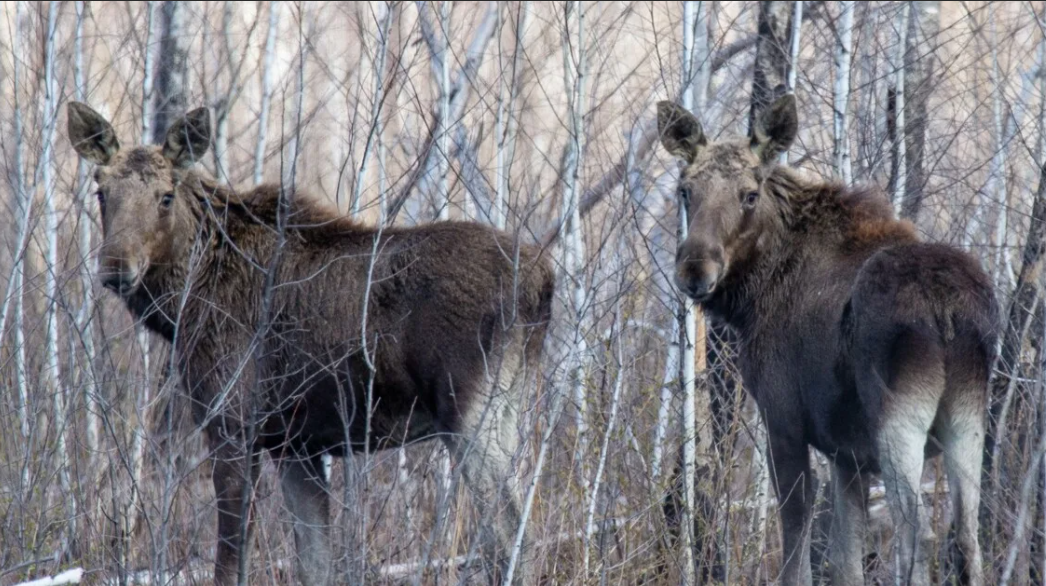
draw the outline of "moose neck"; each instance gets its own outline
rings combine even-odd
[[[788,245],[791,238],[786,226],[774,218],[767,219],[758,240],[736,257],[716,294],[704,303],[705,309],[714,317],[721,320],[743,335],[758,328],[770,309],[764,300],[780,283],[790,281],[788,274],[790,267],[795,267],[798,250]]]

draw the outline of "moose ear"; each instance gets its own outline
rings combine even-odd
[[[657,103],[657,112],[658,130],[663,147],[671,154],[684,160],[688,163],[693,163],[700,148],[706,145],[707,141],[700,123],[696,117],[683,107],[673,102],[667,101],[662,101]]]
[[[775,162],[780,154],[787,151],[797,135],[798,127],[796,100],[794,94],[788,94],[779,98],[760,114],[752,130],[751,141],[751,148],[760,158],[764,164]]]
[[[119,150],[120,146],[114,130],[109,122],[100,114],[83,103],[73,101],[67,105],[67,133],[74,149],[83,158],[99,165],[107,165]]]
[[[197,108],[174,122],[169,128],[162,146],[162,155],[176,167],[181,168],[189,168],[205,154],[211,140],[211,128],[209,111],[205,108]]]

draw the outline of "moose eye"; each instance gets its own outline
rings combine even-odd
[[[759,191],[752,191],[745,194],[742,199],[742,206],[747,209],[753,208],[755,205],[759,197]]]
[[[165,193],[162,197],[160,202],[160,206],[164,209],[169,209],[173,203],[174,197],[174,193],[168,192],[170,193]]]

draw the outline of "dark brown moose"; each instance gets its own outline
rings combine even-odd
[[[445,442],[472,491],[488,532],[485,560],[492,579],[505,576],[521,512],[513,470],[518,444],[517,416],[543,344],[554,284],[550,263],[536,248],[518,245],[511,236],[479,224],[448,222],[413,228],[373,229],[343,218],[300,193],[268,184],[240,194],[192,168],[207,150],[211,136],[208,110],[196,109],[172,125],[162,146],[143,146],[121,150],[112,126],[83,103],[69,104],[67,131],[77,153],[98,166],[95,176],[104,236],[100,254],[100,280],[124,300],[133,315],[171,343],[180,376],[192,402],[195,421],[205,427],[213,460],[213,481],[219,505],[215,584],[234,584],[245,570],[250,532],[240,517],[256,472],[258,455],[267,450],[279,467],[286,504],[294,521],[299,578],[309,586],[333,582],[326,479],[319,464],[321,456],[380,449],[437,437]]]
[[[813,446],[833,461],[834,513],[829,555],[834,585],[862,585],[869,476],[882,475],[895,530],[895,564],[901,584],[928,585],[932,534],[919,488],[925,456],[944,453],[952,500],[963,583],[984,584],[978,538],[978,514],[987,384],[997,336],[997,309],[991,282],[974,258],[950,246],[919,242],[910,223],[896,220],[889,202],[877,192],[808,179],[776,162],[789,147],[798,131],[795,98],[787,95],[771,105],[755,123],[750,138],[709,142],[695,116],[671,102],[658,103],[658,123],[663,147],[685,162],[678,189],[688,208],[689,230],[677,253],[674,279],[680,289],[737,332],[742,380],[758,404],[769,438],[768,458],[780,506],[784,551],[781,584],[811,584],[809,544],[814,490],[808,446]]]

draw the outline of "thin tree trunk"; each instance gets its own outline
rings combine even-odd
[[[680,320],[673,318],[670,333],[667,339],[667,348],[658,415],[653,442],[654,444],[651,459],[651,478],[657,484],[662,478],[662,466],[664,459],[664,445],[667,435],[669,420],[673,399],[675,395],[674,389],[679,380],[681,370],[680,361],[680,348],[679,341],[681,337]],[[673,291],[671,284],[665,283],[668,291]]]
[[[76,317],[76,324],[84,354],[84,367],[74,369],[82,378],[78,378],[84,389],[85,402],[87,465],[90,486],[95,484],[102,423],[101,415],[104,402],[99,394],[103,391],[97,383],[95,372],[94,317],[94,277],[91,267],[93,240],[93,225],[89,208],[94,203],[87,200],[90,183],[87,174],[89,165],[82,159],[78,159],[75,192],[80,211],[78,222],[80,258],[80,280],[82,295],[81,305]],[[75,4],[76,21],[74,43],[74,94],[76,101],[86,102],[86,92],[83,56],[83,27],[85,12],[85,2],[78,0]]]
[[[704,319],[696,305],[686,296],[677,294],[678,302],[680,368],[679,379],[684,403],[682,427],[683,435],[683,480],[684,512],[681,522],[684,538],[681,543],[684,548],[685,580],[699,581],[697,547],[700,537],[694,534],[698,500],[697,471],[701,466],[710,471],[712,447],[710,434],[698,434],[698,421],[711,421],[711,409],[708,392],[697,393],[697,357],[703,360],[705,355]],[[693,112],[697,103],[706,101],[707,85],[700,87],[699,82],[708,83],[704,78],[698,79],[698,69],[709,60],[707,37],[707,12],[704,2],[688,2],[684,2],[682,62],[683,79],[682,106]],[[679,221],[677,241],[682,242],[688,235],[689,222],[685,205],[680,200],[677,214]],[[700,117],[704,114],[697,110],[696,115]]]
[[[15,51],[13,69],[13,85],[14,107],[13,118],[15,149],[15,189],[17,205],[22,213],[18,228],[18,243],[15,253],[15,268],[12,280],[12,293],[4,300],[13,298],[14,321],[13,325],[15,353],[15,384],[18,396],[17,412],[26,451],[22,467],[20,498],[27,499],[31,479],[29,465],[31,450],[31,431],[30,422],[33,416],[27,378],[27,355],[25,345],[25,285],[27,274],[27,259],[30,234],[30,223],[33,199],[26,184],[24,161],[25,138],[22,123],[23,113],[20,95],[20,75],[21,49],[26,46],[21,34],[21,22],[23,18],[23,2],[19,1],[15,3],[15,20],[13,26],[13,46]]]
[[[896,213],[900,214],[904,206],[905,188],[907,184],[907,146],[905,138],[907,133],[906,115],[905,66],[907,49],[908,26],[910,7],[910,2],[904,1],[901,5],[898,21],[898,41],[896,47],[897,53],[895,57],[894,111],[895,115],[893,143],[894,149],[894,176],[892,180],[892,197]]]
[[[926,193],[928,173],[925,167],[926,136],[929,120],[929,101],[935,82],[936,47],[940,23],[940,0],[927,1],[921,0],[911,3],[904,67],[905,109],[906,171],[905,200],[901,210],[901,217],[914,221],[918,218]]]
[[[519,3],[514,30],[514,45],[508,84],[504,82],[505,75],[499,76],[499,87],[498,106],[495,123],[497,140],[496,161],[496,187],[493,208],[493,224],[501,230],[506,227],[509,184],[514,157],[518,119],[514,110],[515,101],[519,93],[521,81],[524,33],[529,12],[529,2],[523,1]],[[508,11],[499,12],[498,30],[501,31]],[[502,52],[499,47],[499,70],[504,72],[504,66],[501,60]]]
[[[586,303],[586,289],[583,276],[584,246],[578,210],[578,192],[580,184],[580,162],[584,149],[584,129],[585,93],[584,84],[587,77],[584,46],[584,6],[579,2],[571,2],[566,6],[563,45],[564,67],[566,75],[566,90],[569,96],[569,125],[570,140],[568,144],[564,176],[563,208],[565,216],[569,217],[568,233],[564,243],[564,264],[572,287],[572,312],[578,320],[582,319]],[[575,329],[571,366],[571,388],[576,408],[577,441],[576,462],[583,462],[587,444],[587,399],[585,393],[584,357],[586,345],[579,326]],[[575,36],[571,38],[570,17],[576,20]]]
[[[856,3],[852,1],[839,2],[841,10],[838,29],[838,39],[835,56],[834,126],[835,158],[836,173],[846,185],[852,184],[852,165],[849,141],[849,119],[850,77],[852,57],[852,43],[855,7]]]
[[[795,0],[791,24],[790,45],[788,73],[786,88],[786,93],[795,94],[797,87],[798,65],[799,61],[801,42],[801,33],[804,4],[802,0]],[[784,151],[779,155],[780,164],[785,165],[788,163],[788,152]]]
[[[994,200],[996,208],[996,223],[993,244],[995,249],[994,273],[997,290],[1001,292],[1009,291],[1013,282],[1013,266],[1007,251],[1008,241],[1008,209],[1006,177],[1006,146],[1004,135],[1002,93],[1004,85],[999,75],[998,50],[996,31],[996,6],[993,2],[986,7],[988,11],[991,59],[990,87],[992,94],[992,116],[993,152],[989,165],[989,192]]]
[[[140,139],[143,145],[154,139],[152,128],[153,120],[154,80],[154,52],[152,46],[154,41],[155,13],[156,1],[148,0],[145,4],[145,38],[143,43],[144,59],[144,67],[142,87],[141,120],[141,130]]]
[[[795,0],[791,23],[789,61],[786,88],[787,93],[794,93],[797,88],[798,66],[801,44],[801,31],[803,16],[804,1],[800,0]]]
[[[437,194],[435,218],[439,220],[449,220],[449,204],[448,177],[450,165],[450,135],[451,125],[450,99],[451,85],[449,56],[450,50],[450,0],[442,0],[439,5],[439,38],[438,50],[439,114],[437,132]]]
[[[43,85],[44,93],[44,127],[42,137],[42,148],[39,164],[42,168],[47,239],[46,273],[45,346],[46,360],[45,373],[46,387],[52,398],[53,420],[55,427],[55,457],[66,517],[65,551],[73,554],[77,549],[75,543],[77,528],[77,499],[72,490],[71,463],[66,442],[66,427],[69,415],[66,408],[67,390],[62,381],[58,346],[59,342],[58,285],[59,274],[62,270],[59,259],[59,232],[58,215],[55,205],[55,179],[53,163],[53,146],[57,114],[57,90],[55,78],[55,51],[58,3],[52,0],[48,5],[47,26],[45,30]]]
[[[372,75],[371,101],[370,116],[367,122],[369,130],[355,181],[355,187],[350,206],[350,212],[353,217],[358,216],[360,210],[362,197],[369,170],[371,155],[377,148],[377,144],[381,142],[383,133],[382,120],[382,109],[385,99],[385,91],[384,78],[392,18],[392,8],[386,3],[379,4],[381,14],[376,19],[378,28],[377,33],[378,45],[370,52],[374,55],[371,63],[373,68]]]
[[[588,450],[588,399],[586,389],[586,368],[587,344],[584,336],[588,299],[584,265],[585,254],[579,207],[581,160],[585,147],[585,130],[584,123],[587,71],[584,5],[580,2],[569,2],[564,8],[564,26],[562,38],[562,52],[564,63],[565,88],[568,98],[569,139],[565,155],[563,176],[562,215],[569,219],[562,247],[563,282],[569,298],[567,304],[571,326],[566,364],[575,413],[576,438],[573,457],[575,467],[581,479],[581,499],[587,501],[590,491],[585,463]],[[585,541],[584,546],[588,550],[591,544]]]
[[[174,119],[185,114],[187,103],[186,89],[188,69],[188,37],[186,26],[188,5],[172,0],[164,0],[162,7],[162,35],[160,40],[159,69],[154,90],[154,115],[151,140],[154,145],[162,143],[168,127]]]
[[[237,51],[232,47],[231,32],[233,16],[234,2],[227,0],[222,4],[222,44],[224,51],[228,79],[224,94],[217,99],[215,106],[215,122],[213,155],[215,167],[215,175],[219,182],[225,184],[229,184],[228,137],[229,116],[239,93],[239,73],[244,57],[237,57]],[[220,77],[218,70],[215,70],[215,81]]]
[[[291,136],[288,141],[284,154],[282,169],[281,186],[283,190],[294,190],[297,186],[298,165],[301,155],[300,151],[304,133],[304,129],[300,127],[302,118],[298,115],[305,110],[306,87],[305,82],[309,55],[311,51],[311,44],[303,41],[300,37],[312,38],[315,28],[315,13],[311,4],[300,4],[300,10],[298,27],[299,31],[298,64],[299,71],[295,71],[294,110],[295,118]],[[308,30],[303,32],[302,27]]]
[[[263,181],[263,174],[269,114],[271,105],[272,93],[272,73],[279,19],[280,2],[274,1],[269,4],[269,16],[268,29],[262,65],[261,90],[261,100],[259,118],[259,127],[254,156],[253,182],[256,186]]]
[[[1039,130],[1040,134],[1039,159],[1039,181],[1032,205],[1028,235],[1023,248],[1020,267],[1013,292],[1009,299],[1005,325],[999,347],[999,353],[994,370],[995,374],[990,387],[990,414],[986,436],[982,484],[988,492],[997,493],[992,487],[999,487],[1004,450],[1008,450],[1008,417],[1017,407],[1014,403],[1021,394],[1017,392],[1022,378],[1020,370],[1022,351],[1027,344],[1026,337],[1035,318],[1035,308],[1042,298],[1041,284],[1046,253],[1046,99],[1040,103]],[[981,522],[990,536],[996,533],[1000,503],[981,503]],[[1046,75],[1040,78],[1041,90],[1046,91]],[[989,543],[985,554],[993,554],[993,546]]]

